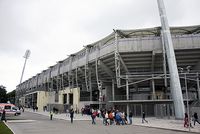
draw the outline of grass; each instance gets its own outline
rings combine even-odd
[[[11,130],[4,124],[5,123],[0,121],[0,134],[13,134]]]

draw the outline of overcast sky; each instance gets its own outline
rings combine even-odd
[[[46,69],[50,66],[56,64],[56,62],[66,58],[71,54],[81,50],[83,46],[97,41],[103,38],[112,32],[112,29],[136,29],[160,26],[160,20],[156,0],[0,0],[0,62],[1,60],[0,69],[0,85],[4,85],[9,92],[15,89],[17,84],[19,84],[24,62],[24,54],[27,49],[31,49],[31,54],[28,60],[23,79],[24,81]],[[200,11],[199,4],[200,6],[200,0],[164,0],[170,26],[177,26],[200,25],[200,19],[199,15]]]

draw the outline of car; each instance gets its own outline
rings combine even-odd
[[[13,104],[7,103],[0,103],[0,116],[2,114],[4,109],[5,109],[6,115],[7,116],[17,116],[21,114],[21,112],[18,107]]]

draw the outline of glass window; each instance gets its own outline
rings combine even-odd
[[[11,109],[11,106],[7,105],[6,104],[4,108],[7,109]]]

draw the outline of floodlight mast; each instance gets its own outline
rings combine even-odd
[[[30,56],[30,52],[31,54],[30,50],[26,50],[25,55],[23,56],[25,59],[25,60],[22,72],[20,81],[20,85],[22,82],[23,76],[26,64],[27,60]]]
[[[22,82],[24,72],[27,60],[29,58],[30,54],[30,50],[26,50],[25,55],[23,56],[25,59],[25,60],[22,72],[19,85],[18,84],[18,89],[16,89],[15,103],[15,104],[19,106],[19,102],[20,96],[21,92],[20,94],[21,90],[21,86],[20,85]]]
[[[164,5],[164,4],[163,0],[157,0],[159,12],[161,22],[162,30],[164,38],[164,43],[167,56],[168,65],[170,74],[170,83],[173,100],[175,109],[175,118],[179,119],[183,119],[185,110],[184,107],[182,92],[180,82],[177,66],[174,49],[173,46],[171,35],[168,23],[166,12]]]

